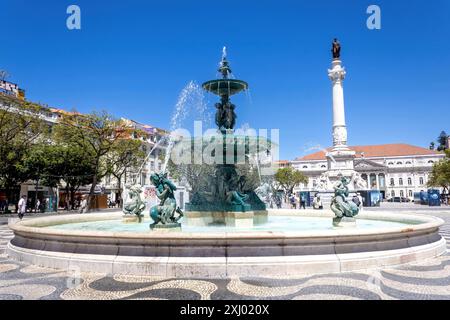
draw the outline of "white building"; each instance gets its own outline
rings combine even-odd
[[[406,197],[413,199],[414,192],[424,191],[428,189],[427,184],[432,168],[433,164],[446,157],[443,153],[407,144],[386,144],[382,145],[362,146],[348,147],[356,153],[354,161],[354,170],[359,173],[365,181],[366,186],[366,190],[380,190],[385,198],[398,197]],[[315,153],[300,157],[291,162],[291,166],[300,171],[310,178],[308,185],[302,185],[295,191],[313,191],[317,190],[321,175],[327,171],[327,162],[328,160],[324,151],[320,151]],[[331,151],[330,147],[327,151]]]

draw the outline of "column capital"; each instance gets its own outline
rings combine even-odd
[[[334,60],[333,62],[332,69],[328,69],[328,75],[330,79],[331,81],[332,79],[333,84],[342,82],[345,78],[346,74],[345,67],[344,69],[341,65],[341,61],[339,60]]]

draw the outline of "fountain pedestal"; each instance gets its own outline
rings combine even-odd
[[[212,157],[202,165],[204,171],[198,175],[195,183],[195,189],[190,197],[190,203],[186,204],[185,223],[189,225],[199,225],[203,226],[212,224],[239,227],[251,227],[255,224],[261,223],[267,220],[266,206],[255,192],[256,187],[247,176],[248,171],[239,171],[238,165],[250,165],[249,155],[261,152],[268,152],[268,144],[266,138],[263,146],[259,137],[234,135],[234,127],[236,123],[236,106],[231,102],[230,97],[248,88],[248,84],[244,81],[230,77],[231,73],[230,65],[226,58],[226,52],[225,47],[218,71],[222,74],[222,78],[208,81],[202,84],[203,89],[220,97],[220,102],[215,104],[216,112],[215,122],[218,128],[217,135],[211,136],[205,147],[201,146],[200,151]]]
[[[256,225],[266,223],[268,219],[268,210],[258,210],[256,211],[244,211],[246,212],[238,211],[189,211],[185,213],[184,219],[183,223],[189,226],[200,226],[221,225],[229,227],[246,228],[250,228]]]

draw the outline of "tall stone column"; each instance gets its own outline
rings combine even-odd
[[[332,82],[333,104],[333,149],[347,149],[347,130],[345,118],[344,96],[343,87],[343,80],[345,79],[346,73],[345,69],[342,67],[342,63],[340,59],[334,59],[332,63],[332,68],[328,70],[328,76]]]
[[[332,49],[333,57],[331,69],[328,69],[328,76],[332,83],[332,103],[333,117],[332,128],[333,146],[331,151],[327,154],[328,162],[328,169],[327,173],[332,183],[337,180],[342,176],[346,177],[348,179],[352,179],[356,172],[354,169],[354,162],[356,153],[349,148],[347,144],[347,130],[345,112],[343,82],[346,75],[346,71],[342,65],[342,62],[340,56],[340,43],[336,40],[334,40]],[[350,190],[355,190],[354,182],[349,185]],[[370,182],[370,175],[368,179]]]

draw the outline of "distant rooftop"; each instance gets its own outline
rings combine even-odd
[[[405,144],[399,143],[397,144],[369,145],[370,146],[349,146],[350,149],[356,152],[356,157],[359,158],[366,157],[364,158],[381,157],[406,156],[419,155],[438,155],[443,153],[436,151],[421,147]],[[327,159],[324,151],[320,151],[305,156],[296,158],[295,161],[323,160]],[[332,147],[326,149],[327,151],[331,151]]]

